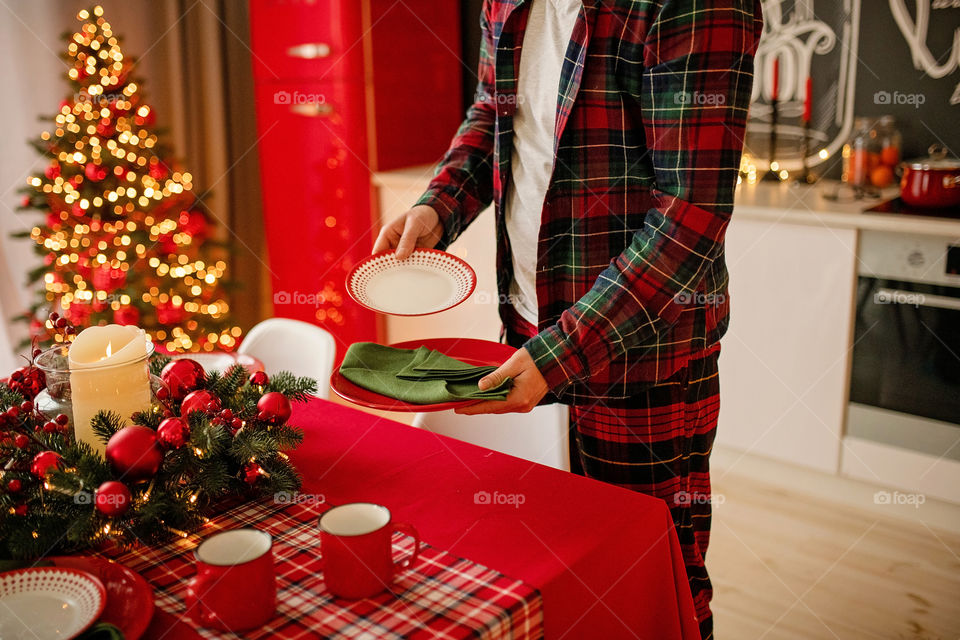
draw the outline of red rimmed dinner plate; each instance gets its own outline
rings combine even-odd
[[[468,298],[476,288],[476,274],[468,264],[457,256],[439,250],[421,248],[415,249],[410,257],[402,261],[398,260],[392,250],[377,253],[369,256],[353,267],[346,277],[346,287],[350,296],[361,305],[374,311],[391,315],[408,316],[427,315],[444,311],[456,306]]]
[[[152,589],[143,577],[124,565],[103,558],[83,556],[58,556],[47,558],[56,567],[75,569],[89,573],[99,579],[106,591],[106,603],[98,621],[113,624],[122,631],[126,640],[137,640],[149,626],[154,610],[154,601]]]
[[[397,343],[388,346],[403,349],[414,349],[424,346],[472,365],[488,365],[499,366],[508,359],[517,350],[510,346],[496,342],[467,338],[438,338]],[[340,375],[339,370],[335,370],[331,378],[331,389],[340,397],[355,404],[379,410],[406,412],[429,412],[446,410],[475,404],[480,401],[458,401],[426,405],[410,403],[381,395],[358,386]]]
[[[77,569],[60,567],[32,567],[0,573],[0,624],[0,638],[7,640],[61,638],[74,638],[97,620],[104,608],[107,597],[104,585],[93,575]]]

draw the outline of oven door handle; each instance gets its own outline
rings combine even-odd
[[[902,304],[919,307],[924,306],[956,311],[960,311],[960,299],[951,297],[933,294],[927,294],[899,289],[878,288],[874,295],[874,302],[878,304]]]

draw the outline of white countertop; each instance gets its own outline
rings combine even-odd
[[[808,186],[791,183],[770,183],[742,184],[738,187],[734,212],[734,219],[748,219],[781,223],[809,225],[943,236],[960,239],[960,217],[952,218],[869,212],[863,210],[899,195],[896,187],[886,189],[882,198],[856,201],[848,198],[836,201],[825,198],[824,194],[834,191],[837,183],[833,181],[825,181],[816,185]],[[433,174],[433,166],[417,166],[374,174],[373,181],[376,186],[395,191],[419,191],[425,188]]]

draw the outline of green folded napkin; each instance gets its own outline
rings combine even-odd
[[[416,404],[434,404],[453,401],[474,400],[505,400],[512,384],[510,378],[497,387],[482,391],[477,386],[478,380],[498,368],[494,366],[476,366],[470,365],[425,347],[414,349],[399,349],[367,342],[350,345],[340,368],[341,375],[360,387],[388,397]]]

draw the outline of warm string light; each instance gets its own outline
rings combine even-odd
[[[139,85],[127,76],[131,67],[100,7],[77,13],[83,23],[68,44],[69,78],[77,84],[74,98],[63,103],[53,119],[53,128],[39,136],[48,146],[52,159],[44,173],[28,178],[28,184],[41,196],[49,209],[46,225],[33,227],[30,238],[46,251],[50,271],[43,276],[44,295],[49,304],[58,305],[74,324],[84,325],[90,313],[113,312],[113,321],[138,324],[171,351],[209,351],[234,348],[241,333],[239,326],[222,327],[230,311],[229,303],[216,293],[227,270],[223,260],[202,260],[198,251],[207,234],[205,214],[192,209],[193,174],[167,166],[157,151],[158,137],[150,131],[153,115],[150,106],[140,103]],[[151,271],[131,273],[131,263],[148,262]]]

